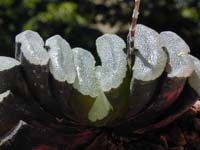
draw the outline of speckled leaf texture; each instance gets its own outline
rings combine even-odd
[[[133,58],[134,62],[132,69],[129,67],[127,62],[126,45],[123,39],[114,34],[105,34],[96,39],[96,50],[101,62],[97,64],[96,59],[89,50],[77,47],[73,48],[70,45],[64,38],[59,35],[55,35],[44,41],[38,33],[29,30],[21,33],[16,36],[16,49],[15,58],[0,56],[0,150],[72,150],[76,149],[85,150],[118,150],[113,145],[121,143],[120,148],[124,146],[123,142],[136,134],[163,127],[172,122],[190,108],[199,97],[200,91],[200,61],[195,57],[190,54],[190,49],[183,39],[175,33],[170,31],[165,31],[160,33],[144,25],[140,24],[136,26],[135,39],[135,46]]]

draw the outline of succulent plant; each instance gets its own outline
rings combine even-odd
[[[128,37],[128,47],[125,43],[119,36],[112,34],[107,34],[103,35],[96,40],[96,45],[98,56],[102,62],[97,63],[94,56],[88,51],[81,48],[71,48],[69,43],[59,35],[52,36],[44,42],[38,33],[29,30],[21,33],[16,36],[16,49],[15,58],[0,56],[0,150],[67,150],[82,149],[86,150],[123,149],[121,146],[117,148],[112,146],[113,139],[117,138],[120,142],[128,140],[136,134],[159,128],[165,126],[173,121],[180,116],[192,106],[199,97],[200,93],[200,60],[189,54],[190,49],[183,39],[173,32],[167,31],[159,33],[152,29],[144,25],[138,24],[136,27],[140,0],[135,0],[135,8],[133,14],[133,18]]]
[[[134,54],[134,61],[132,69],[128,65],[125,42],[118,35],[108,34],[103,35],[96,40],[97,52],[101,60],[101,64],[97,66],[94,56],[88,51],[81,48],[71,48],[68,42],[58,35],[51,37],[44,42],[38,33],[29,30],[21,33],[16,36],[16,51],[15,58],[0,56],[0,132],[1,137],[0,142],[0,149],[32,149],[36,150],[73,149],[106,149],[108,135],[115,134],[119,136],[130,137],[135,133],[139,133],[154,129],[159,128],[168,124],[185,112],[197,100],[200,93],[200,60],[189,54],[190,49],[183,39],[176,34],[169,31],[158,33],[154,30],[144,25],[138,24],[135,31]]]

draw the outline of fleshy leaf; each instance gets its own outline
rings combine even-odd
[[[0,71],[3,71],[8,70],[15,67],[15,66],[19,66],[20,64],[21,63],[16,60],[12,58],[8,57],[0,56],[0,60],[1,64],[0,67]]]
[[[46,65],[48,63],[49,57],[47,52],[44,47],[44,42],[43,40],[38,33],[30,30],[28,30],[21,33],[16,36],[16,43],[19,44],[21,43],[21,47],[20,48],[21,52],[17,52],[15,53],[20,53],[18,59],[22,59],[21,58],[22,53],[26,59],[30,62],[35,65]]]
[[[189,76],[189,83],[192,88],[200,95],[200,60],[195,57],[190,55],[191,60],[192,58],[194,70],[191,76],[190,78]]]
[[[96,77],[95,68],[95,62],[94,58],[91,53],[83,49],[79,48],[75,48],[74,50],[73,48],[74,58],[74,62],[77,73],[77,75],[74,83],[73,86],[76,89],[84,95],[88,95],[92,97],[96,98],[93,105],[88,114],[88,119],[93,122],[98,121],[96,120],[101,120],[107,116],[112,108],[112,107],[105,95],[101,89],[100,85],[99,87],[99,82]]]
[[[138,25],[136,26],[135,37],[135,49],[138,49],[135,52],[136,57],[135,58],[135,63],[133,67],[133,79],[136,78],[137,80],[148,81],[157,79],[163,72],[165,68],[167,60],[167,56],[165,52],[164,52],[162,48],[163,44],[160,38],[160,35],[154,30],[146,26],[142,25]]]
[[[111,104],[109,102],[106,96],[103,92],[104,91],[99,90],[98,95],[88,115],[88,119],[93,122],[97,122],[96,121],[104,119],[109,113],[113,108]]]
[[[56,79],[59,81],[66,81],[71,84],[74,82],[76,75],[76,73],[74,63],[73,53],[70,46],[61,36],[57,35],[55,35],[47,40],[46,42],[46,46],[47,46],[50,48],[48,54],[49,52],[50,59],[50,63],[49,65],[50,71],[54,77]]]
[[[167,32],[163,32],[160,34],[162,38],[164,46],[165,46],[169,56],[169,64],[167,69],[168,75],[168,77],[189,77],[193,71],[192,62],[188,55],[189,51],[190,53],[190,49],[189,47],[181,37],[179,37],[176,33],[169,31],[165,31]]]
[[[6,91],[0,94],[0,103],[4,101],[3,100],[11,94],[11,91],[9,90]]]
[[[98,80],[100,81],[100,85],[103,91],[109,91],[113,88],[117,88],[121,84],[123,80],[126,75],[127,67],[127,62],[126,57],[127,57],[123,50],[126,46],[125,47],[125,42],[119,37],[116,35],[109,34],[105,34],[97,39],[96,42],[97,50],[99,57],[100,55],[101,62],[101,66],[97,66],[96,72]]]
[[[20,95],[22,95],[26,94],[26,86],[22,75],[21,74],[21,63],[15,59],[8,57],[0,56],[0,92],[4,92],[8,90],[12,90],[11,91]]]
[[[74,61],[75,67],[77,74],[75,81],[73,85],[73,87],[83,94],[84,95],[88,95],[92,97],[96,97],[98,89],[96,76],[95,71],[95,61],[93,55],[89,52],[81,48],[74,48],[73,51],[74,57]]]
[[[18,124],[16,125],[18,126],[14,126],[16,127],[12,130],[13,131],[8,134],[10,135],[6,135],[1,141],[0,139],[0,145],[1,147],[4,143],[8,142],[7,144],[10,142],[8,141],[12,141],[13,137],[16,136],[16,135],[22,127],[26,125],[27,123],[21,120],[20,120]]]

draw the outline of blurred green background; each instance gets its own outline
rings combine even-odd
[[[15,38],[16,35],[24,30],[30,29],[38,32],[45,39],[55,34],[59,34],[65,38],[70,43],[72,47],[82,47],[95,53],[95,39],[104,33],[115,33],[121,36],[125,41],[128,32],[129,22],[130,24],[133,5],[133,0],[71,0],[66,1],[62,0],[0,0],[0,55],[14,56]],[[171,30],[179,34],[190,46],[193,54],[200,58],[200,0],[141,0],[141,5],[140,14],[138,22],[146,25],[159,31]]]

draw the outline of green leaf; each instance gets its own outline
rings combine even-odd
[[[98,96],[97,97],[88,115],[88,119],[93,122],[97,122],[96,121],[104,119],[107,115],[108,117],[109,112],[114,109],[113,108],[112,106],[105,95],[102,90],[99,90]]]

